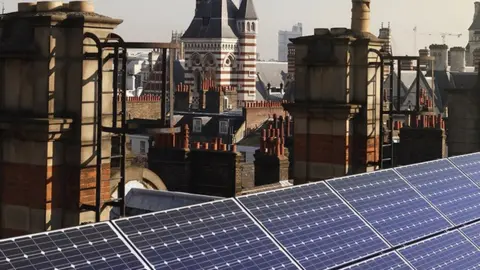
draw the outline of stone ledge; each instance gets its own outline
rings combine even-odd
[[[0,119],[0,130],[4,131],[4,134],[8,134],[18,139],[32,141],[56,141],[65,133],[71,130],[73,121],[72,119],[64,118],[28,118],[14,117],[2,116]]]
[[[349,118],[354,116],[359,113],[362,106],[355,104],[338,104],[330,103],[308,102],[294,102],[296,103],[283,104],[284,108],[293,116],[304,116],[308,115],[313,116],[321,116],[330,115],[334,118],[336,117],[345,118]]]

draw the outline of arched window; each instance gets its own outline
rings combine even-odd
[[[191,60],[191,65],[193,66],[197,66],[201,65],[201,61],[200,56],[198,53],[194,53],[193,55],[192,53]]]
[[[216,62],[214,57],[211,53],[207,53],[209,54],[205,55],[204,60],[203,62],[204,66],[214,66]]]
[[[256,26],[254,22],[253,21],[251,27],[253,32],[257,31],[256,30]]]
[[[243,21],[241,24],[241,31],[245,31],[245,24]]]
[[[247,31],[251,31],[251,26],[249,21],[247,24]]]

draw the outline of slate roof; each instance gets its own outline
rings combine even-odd
[[[253,3],[253,0],[242,0],[239,9],[237,16],[238,19],[254,20],[258,20],[258,17],[256,12],[255,7]]]
[[[184,39],[203,38],[207,39],[224,38],[238,38],[239,36],[238,30],[236,24],[236,18],[238,10],[235,4],[230,0],[208,0],[202,3],[201,3],[190,25],[187,29],[182,37]]]
[[[477,15],[474,19],[472,24],[471,25],[468,30],[470,31],[473,30],[480,30],[480,16]]]
[[[267,100],[277,101],[282,99],[284,97],[281,95],[269,95],[267,89],[267,84],[269,83],[275,87],[279,87],[282,82],[285,88],[287,87],[286,79],[288,68],[288,63],[282,62],[263,62],[257,61],[257,65],[256,100],[262,101]],[[176,85],[181,83],[185,83],[185,60],[174,60],[174,80]]]

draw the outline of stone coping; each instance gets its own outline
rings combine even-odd
[[[31,141],[53,141],[57,140],[65,133],[72,129],[73,120],[68,118],[34,118],[16,117],[0,116],[0,130],[4,131],[5,134],[9,134],[16,138]]]

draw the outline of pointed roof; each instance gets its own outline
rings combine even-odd
[[[238,10],[235,4],[230,0],[207,0],[199,5],[194,18],[182,38],[203,38],[207,39],[216,38],[238,38],[238,33],[236,25],[236,15]]]
[[[472,24],[469,28],[468,30],[470,31],[475,30],[480,30],[480,16],[478,15],[477,15],[474,20]]]
[[[237,16],[238,19],[254,20],[258,20],[258,17],[256,12],[255,7],[253,3],[253,0],[242,0],[239,9]]]

